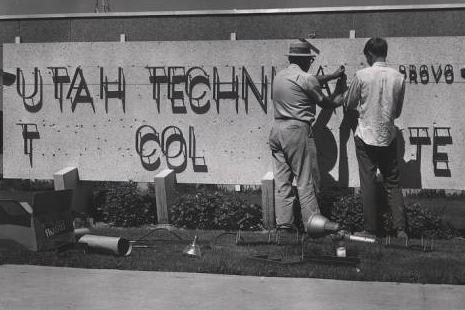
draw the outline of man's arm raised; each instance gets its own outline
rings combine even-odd
[[[318,103],[318,104],[321,108],[330,109],[334,109],[342,105],[343,103],[344,93],[347,88],[346,79],[347,81],[346,75],[342,74],[340,78],[338,80],[336,84],[336,87],[333,93],[329,98],[325,96],[324,95],[323,100]]]
[[[331,74],[327,75],[319,75],[315,76],[318,81],[320,85],[322,85],[329,81],[342,77],[345,73],[345,67],[341,65],[338,69]]]

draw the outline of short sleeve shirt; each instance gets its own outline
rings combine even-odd
[[[274,79],[273,86],[273,93],[274,115],[274,119],[295,119],[310,123],[314,122],[316,111],[316,104],[320,103],[324,97],[319,83],[315,76],[305,72],[297,64],[292,64],[279,72]]]

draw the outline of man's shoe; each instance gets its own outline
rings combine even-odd
[[[403,230],[398,230],[397,233],[396,237],[398,238],[407,239],[409,238],[407,233]]]
[[[376,235],[374,233],[364,230],[363,231],[357,232],[354,233],[355,236],[370,238],[376,238]]]
[[[397,232],[397,236],[395,236],[399,239],[401,239],[405,240],[405,247],[408,247],[409,245],[409,239],[408,235],[405,230],[401,229],[398,229]]]
[[[279,244],[284,243],[295,242],[299,240],[299,231],[295,225],[293,224],[283,224],[281,225],[277,225],[276,230],[276,243]]]

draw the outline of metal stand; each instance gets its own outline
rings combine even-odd
[[[217,242],[219,238],[223,237],[221,236],[231,235],[235,236],[235,245],[239,245],[242,240],[243,242],[243,239],[240,233],[240,230],[239,230],[235,232],[224,232],[218,235],[213,239],[212,244],[218,244]]]
[[[223,236],[227,235],[231,235],[235,236],[235,245],[237,246],[256,245],[260,245],[271,244],[271,236],[272,230],[268,230],[268,236],[267,241],[247,241],[243,238],[242,234],[242,230],[239,229],[238,231],[234,232],[224,232],[215,237],[212,242],[213,245],[218,244],[218,239],[219,239]]]
[[[281,225],[277,225],[275,229],[275,240],[276,244],[281,245],[285,244],[283,245],[290,244],[288,243],[282,243],[281,240],[281,233],[283,230],[287,231],[291,230],[295,231],[296,237],[295,241],[299,242],[300,237],[300,233],[297,227],[293,224],[283,224]],[[291,244],[295,244],[297,243],[289,243]]]
[[[317,263],[355,267],[360,264],[360,260],[357,256],[347,257],[339,257],[334,255],[322,254],[305,254],[305,250],[304,247],[306,242],[315,242],[315,239],[307,235],[302,234],[298,240],[300,241],[301,251],[300,255],[291,255],[280,257],[275,256],[268,254],[258,254],[249,256],[250,258],[276,264],[287,265],[301,264],[310,262]],[[333,245],[333,251],[335,248]]]
[[[224,232],[215,237],[213,241],[212,240],[212,244],[217,244],[218,239],[223,236],[228,235],[235,235],[235,245],[237,246],[250,245],[255,245],[270,244],[271,242],[271,229],[268,229],[268,238],[267,242],[261,241],[246,242],[242,236],[243,222],[248,218],[244,218],[237,222],[238,231],[234,232]]]
[[[309,236],[305,236],[307,237],[302,237],[301,242],[301,261],[308,261],[320,263],[333,264],[348,266],[354,266],[354,267],[360,263],[360,259],[356,256],[338,257],[340,256],[322,254],[314,255],[305,255],[304,246],[307,241],[315,242],[315,239]],[[337,240],[333,239],[332,242],[334,252],[336,250],[335,243]]]
[[[158,241],[169,241],[171,240],[163,239],[147,239],[147,236],[148,237],[159,231],[166,231],[170,234],[174,236],[178,241],[184,241],[181,237],[174,232],[174,229],[172,225],[168,224],[165,224],[161,225],[157,225],[156,228],[151,231],[145,235],[136,240],[133,240],[129,241],[132,245],[133,243],[133,248],[146,248],[153,247],[150,243]]]
[[[420,244],[414,244],[412,239],[407,238],[402,246],[397,243],[393,243],[391,239],[391,236],[387,236],[385,239],[385,247],[392,248],[404,249],[421,251],[425,252],[429,252],[434,251],[434,238],[427,239],[422,235],[420,240]]]

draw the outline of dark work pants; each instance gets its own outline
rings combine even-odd
[[[377,205],[378,201],[377,196],[376,173],[378,168],[383,177],[385,187],[387,194],[387,203],[391,210],[393,217],[393,224],[395,229],[405,229],[405,217],[402,191],[399,185],[400,179],[400,175],[397,156],[397,139],[394,139],[389,146],[372,146],[365,143],[359,137],[355,136],[355,141],[356,153],[358,162],[363,205],[364,225],[364,229],[370,232],[375,233],[377,229]]]
[[[293,204],[296,196],[292,188],[292,181],[295,177],[301,209],[302,220],[305,225],[311,215],[320,213],[316,196],[316,191],[318,190],[319,176],[317,156],[317,152],[310,124],[296,120],[275,120],[270,135],[269,141],[273,159],[273,169],[275,181],[275,207],[276,221],[277,225],[288,224],[292,224],[294,219],[293,208]]]

